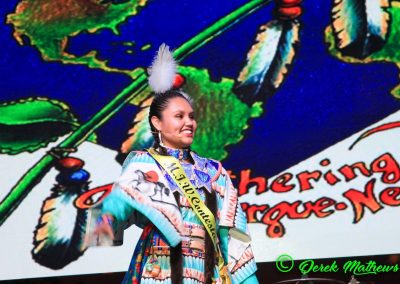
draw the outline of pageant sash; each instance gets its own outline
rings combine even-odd
[[[171,177],[174,181],[179,187],[182,191],[185,196],[188,200],[192,208],[205,227],[209,234],[213,242],[215,248],[218,252],[216,241],[217,237],[216,228],[216,224],[215,219],[213,214],[207,207],[202,200],[196,189],[192,184],[185,174],[184,170],[177,159],[171,156],[163,156],[156,153],[154,149],[150,148],[148,151],[151,156],[156,160]]]
[[[160,155],[151,147],[148,152],[161,166],[170,176],[182,191],[194,211],[206,229],[210,236],[217,254],[219,271],[224,284],[231,284],[228,267],[225,264],[220,250],[216,242],[217,239],[216,224],[214,216],[201,199],[201,198],[196,189],[187,177],[182,167],[177,159],[171,156],[164,156]]]

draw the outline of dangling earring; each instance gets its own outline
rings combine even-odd
[[[162,141],[162,138],[161,131],[158,131],[159,145],[163,147],[165,147],[165,146]]]

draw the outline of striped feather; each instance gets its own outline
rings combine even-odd
[[[336,45],[343,55],[351,56],[357,58],[364,58],[368,56],[372,53],[382,48],[388,35],[390,16],[386,9],[390,6],[389,0],[334,0],[332,11],[332,27],[334,32]]]
[[[44,202],[41,211],[41,216],[38,224],[34,232],[34,239],[33,243],[34,247],[31,252],[34,260],[38,263],[46,267],[53,269],[60,269],[78,258],[84,253],[83,244],[88,215],[87,210],[79,209],[74,206],[74,201],[80,194],[88,189],[88,182],[80,186],[76,186],[64,187],[57,185],[52,189],[52,194]]]
[[[256,39],[256,43],[252,46],[247,56],[247,63],[239,75],[234,91],[242,101],[251,104],[258,100],[271,95],[279,88],[287,74],[296,54],[296,49],[299,42],[299,34],[300,24],[296,21],[282,21],[274,20],[261,27]]]

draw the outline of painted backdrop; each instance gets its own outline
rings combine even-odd
[[[399,52],[400,1],[360,0],[311,1],[307,0],[248,1],[44,0],[10,0],[1,2],[0,97],[0,246],[2,266],[0,280],[22,278],[121,271],[126,269],[140,230],[132,226],[126,230],[122,247],[83,249],[84,231],[88,221],[87,209],[101,201],[110,189],[121,168],[121,163],[129,151],[148,147],[152,142],[146,118],[151,95],[146,84],[146,69],[159,45],[165,42],[175,50],[183,90],[194,96],[199,127],[193,147],[199,154],[221,160],[233,179],[249,222],[257,262],[273,261],[285,252],[296,259],[389,254],[400,253],[398,221],[400,200],[400,150]]]

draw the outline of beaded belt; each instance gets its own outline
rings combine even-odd
[[[182,248],[188,248],[196,250],[204,251],[205,247],[204,241],[202,240],[190,239],[192,240],[183,240],[182,243]]]
[[[200,238],[204,239],[205,237],[205,232],[204,228],[200,227],[185,227],[183,230],[183,234],[184,236],[188,236]]]

